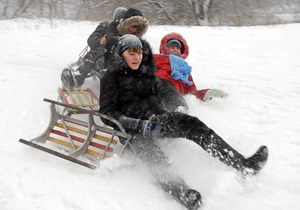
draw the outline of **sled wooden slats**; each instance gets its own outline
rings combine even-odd
[[[83,130],[75,127],[69,126],[65,126],[69,129],[68,130],[72,131],[85,135],[86,135],[89,133],[85,130]],[[110,139],[97,134],[96,134],[92,137],[102,141],[107,142],[111,141],[110,140]],[[57,127],[64,128],[63,124],[59,123],[56,123],[56,125]],[[114,140],[110,143],[115,144],[118,142]]]
[[[72,104],[76,106],[76,107],[80,107],[87,108],[87,107],[91,108],[98,104],[99,106],[99,99],[93,91],[89,88],[85,89],[85,90],[80,87],[81,88],[76,88],[72,89],[72,90],[68,88],[63,88],[65,89],[59,88],[58,90],[59,96],[62,102],[66,104]]]
[[[66,88],[66,91],[71,99],[73,103],[76,107],[79,107],[79,104],[75,98],[73,94],[69,88]]]
[[[51,103],[51,117],[49,125],[41,135],[29,141],[22,139],[18,140],[22,143],[65,159],[93,169],[97,168],[98,163],[102,160],[110,157],[115,153],[122,154],[131,137],[117,121],[110,117],[91,110],[78,107],[67,99],[64,90],[60,89],[60,96],[63,103],[47,99],[43,100]],[[79,101],[78,93],[84,99],[86,92],[79,89],[77,94],[70,90],[66,90],[69,98],[71,98],[71,94]],[[102,119],[103,118],[115,124],[120,129],[116,130],[103,124]],[[59,107],[64,107],[64,109],[73,109],[73,115],[65,115],[59,112]],[[125,146],[119,143],[120,138],[125,139]],[[92,100],[87,96],[91,101],[87,104],[91,105]],[[79,115],[75,113],[81,113]]]
[[[69,103],[64,93],[62,88],[60,88],[58,89],[59,95],[61,99],[65,104],[69,104]]]
[[[96,94],[89,88],[87,88],[87,90],[98,103],[100,101]]]
[[[79,89],[81,94],[83,95],[85,99],[88,103],[90,106],[94,106],[94,104],[83,90],[81,87],[80,89]],[[99,101],[99,99],[95,99],[98,101]]]

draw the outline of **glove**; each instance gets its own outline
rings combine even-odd
[[[155,128],[156,125],[152,123],[148,120],[140,120],[139,122],[138,129],[140,133],[142,133],[145,138],[149,138],[151,137],[151,133]]]
[[[156,136],[157,134],[160,130],[158,125],[159,123],[159,119],[154,115],[147,120],[142,120],[134,118],[127,117],[123,115],[122,114],[119,118],[119,121],[124,128],[138,131],[140,133],[142,133],[144,138],[148,138]]]
[[[189,111],[187,107],[181,106],[179,106],[173,111],[178,112],[179,112],[187,114]]]
[[[144,138],[146,138],[157,137],[160,131],[159,120],[155,115],[152,116],[148,119],[150,120],[140,120],[138,125],[138,129],[140,133],[142,133]]]
[[[203,98],[204,101],[209,100],[210,100],[215,97],[221,98],[225,98],[228,97],[228,94],[221,90],[215,89],[208,89],[206,92],[204,97]]]

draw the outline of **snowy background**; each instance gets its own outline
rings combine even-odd
[[[187,60],[193,68],[193,76],[198,88],[219,88],[229,93],[229,97],[223,100],[217,99],[204,103],[191,96],[186,96],[190,109],[190,114],[197,116],[224,138],[230,144],[246,156],[250,156],[263,144],[268,145],[270,154],[269,160],[264,169],[255,177],[243,179],[234,171],[208,155],[196,144],[184,139],[169,139],[161,141],[161,146],[174,163],[174,167],[190,186],[201,192],[204,202],[203,210],[287,210],[299,210],[300,180],[300,140],[298,136],[300,121],[300,24],[251,27],[192,27],[152,26],[144,37],[152,46],[153,50],[157,53],[161,38],[167,33],[175,31],[183,34],[190,46],[190,55]],[[43,102],[43,98],[57,99],[57,89],[60,85],[60,75],[63,68],[77,59],[80,52],[86,45],[86,39],[97,26],[97,22],[84,22],[32,20],[17,19],[17,20],[0,21],[0,86],[1,90],[0,99],[1,132],[0,151],[0,205],[2,210],[34,210],[38,209],[45,210],[61,209],[66,210],[154,210],[183,210],[184,208],[156,186],[146,166],[134,158],[121,158],[117,156],[104,161],[97,170],[91,170],[32,148],[18,142],[20,137],[29,140],[42,133],[48,124],[50,112],[48,103]],[[88,80],[88,85],[98,93],[99,86],[98,81]]]

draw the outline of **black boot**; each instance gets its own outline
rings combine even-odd
[[[168,112],[160,116],[161,128],[161,136],[166,137],[180,137],[189,139],[193,141],[202,147],[202,148],[213,156],[217,158],[222,162],[228,165],[245,174],[249,174],[252,169],[252,175],[258,172],[266,162],[268,155],[268,150],[266,146],[262,146],[253,156],[247,159],[244,156],[234,149],[228,144],[218,135],[201,121],[198,118],[181,113],[172,112]],[[244,171],[248,171],[247,173]]]
[[[216,134],[211,130],[208,134],[202,137],[200,144],[204,149],[222,162],[234,168],[240,172],[244,175],[253,175],[257,173],[265,164],[267,160],[268,156],[268,148],[265,146],[261,146],[258,150],[252,157],[246,158],[233,148],[224,141],[221,137]]]
[[[244,166],[242,172],[245,175],[254,175],[261,170],[264,165],[265,165],[268,158],[268,148],[265,146],[261,146],[256,153],[252,156],[244,160],[243,165]]]
[[[185,185],[179,186],[182,184],[178,183],[166,182],[162,183],[162,181],[160,184],[163,189],[171,195],[177,201],[184,206],[189,210],[198,210],[201,206],[202,205],[201,194],[197,191],[189,188]]]

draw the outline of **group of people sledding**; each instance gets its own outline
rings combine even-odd
[[[139,10],[132,8],[128,9],[120,7],[115,10],[112,22],[102,22],[88,38],[89,52],[82,60],[81,64],[76,69],[68,68],[64,69],[61,76],[64,87],[72,88],[81,86],[89,75],[96,74],[100,79],[100,113],[108,115],[118,120],[129,134],[133,136],[130,143],[132,152],[147,164],[153,176],[160,187],[167,192],[188,209],[197,209],[202,205],[202,201],[200,193],[186,184],[184,180],[171,170],[171,165],[168,158],[158,145],[157,140],[163,138],[181,138],[193,141],[214,157],[237,170],[244,176],[256,174],[264,165],[268,156],[268,150],[267,146],[261,146],[253,156],[246,158],[227,143],[209,127],[196,117],[188,115],[188,106],[182,95],[192,94],[201,100],[205,101],[215,97],[227,97],[226,93],[217,89],[206,89],[198,90],[195,85],[191,73],[191,68],[185,60],[189,54],[189,47],[186,40],[179,33],[170,33],[161,38],[160,54],[153,54],[149,43],[140,37],[146,33],[149,25],[148,21]],[[111,125],[103,119],[104,123]]]

